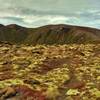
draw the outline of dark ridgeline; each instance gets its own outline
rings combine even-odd
[[[22,44],[34,44],[32,45],[37,44],[62,44],[79,43],[100,43],[100,30],[98,29],[85,27],[75,26],[61,24],[57,25],[48,25],[36,28],[27,28],[19,26],[15,24],[10,24],[12,25],[3,26],[5,25],[0,25],[0,41],[3,42],[15,43]]]

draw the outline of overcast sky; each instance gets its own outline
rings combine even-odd
[[[70,24],[93,27],[98,28],[100,28],[100,0],[0,0],[0,23],[3,24],[18,24],[24,26],[31,27],[35,27],[50,24]]]

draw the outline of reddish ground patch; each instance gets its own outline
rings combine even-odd
[[[47,59],[42,63],[44,64],[39,65],[37,65],[41,67],[38,69],[34,69],[34,72],[37,73],[41,74],[45,74],[49,71],[54,70],[52,69],[58,68],[63,66],[63,64],[67,62],[67,59],[63,58],[64,59],[56,58],[54,59]]]
[[[84,87],[85,85],[86,84],[82,81],[79,81],[75,79],[73,79],[68,82],[64,83],[64,86],[68,88],[71,88],[76,89],[76,88],[80,89]]]
[[[21,85],[16,85],[18,86],[11,87],[7,87],[0,90],[0,100],[9,100],[7,99],[12,100],[46,100],[44,95],[43,95],[42,91],[35,91],[28,87],[29,86]]]
[[[45,100],[45,97],[41,91],[35,91],[26,86],[22,85],[20,85],[16,87],[16,90],[20,95],[21,100]]]

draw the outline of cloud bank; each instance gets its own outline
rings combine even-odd
[[[22,0],[0,0],[0,4],[3,4],[0,7],[0,23],[3,24],[7,25],[8,24],[18,24],[27,27],[36,27],[49,24],[69,24],[73,25],[86,26],[91,27],[100,28],[100,10],[99,3],[100,5],[100,0],[43,0],[45,1],[39,0],[26,0],[28,1]]]

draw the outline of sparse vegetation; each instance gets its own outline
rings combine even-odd
[[[1,43],[0,46],[0,90],[1,96],[0,94],[1,99],[6,100],[5,98],[9,98],[9,100],[13,100],[14,97],[18,100],[70,100],[99,100],[100,98],[100,48],[100,44],[94,45],[96,44],[75,44],[55,45],[38,45],[34,46],[30,45],[31,46],[25,45],[14,45],[5,43]],[[5,89],[5,93],[3,95],[1,89]]]

